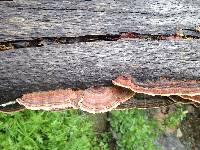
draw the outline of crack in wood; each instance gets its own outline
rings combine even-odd
[[[71,44],[81,42],[87,42],[106,41],[116,41],[122,39],[131,38],[135,39],[154,40],[168,40],[187,39],[200,39],[200,34],[198,34],[199,31],[195,29],[182,29],[173,34],[157,35],[148,34],[144,34],[133,32],[121,32],[118,34],[95,35],[88,35],[76,37],[31,37],[30,40],[22,39],[23,40],[18,40],[6,41],[0,42],[0,51],[8,50],[11,49],[15,49],[33,47],[40,47],[48,45],[59,44]],[[184,34],[183,32],[184,30]]]
[[[9,102],[1,104],[0,106],[5,107],[9,105],[12,105],[18,102],[14,101],[9,101]]]

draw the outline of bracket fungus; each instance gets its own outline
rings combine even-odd
[[[131,98],[134,94],[135,93],[127,89],[118,87],[93,87],[83,91],[83,95],[82,95],[81,99],[78,104],[80,107],[80,109],[91,113],[97,113],[106,112],[111,110],[115,108],[121,103],[126,101]]]
[[[82,110],[93,113],[96,113],[109,111],[116,107],[122,102],[124,102],[133,96],[135,94],[132,91],[124,88],[116,87],[93,87],[88,89],[82,90],[71,90],[73,89],[57,90],[51,91],[37,92],[29,93],[22,96],[22,98],[17,98],[17,102],[22,105],[29,109],[36,110],[61,110],[69,108],[79,108]]]
[[[187,95],[192,96],[199,95],[200,91],[200,81],[192,80],[183,80],[185,81],[180,80],[176,80],[172,81],[168,79],[164,78],[162,78],[158,81],[154,82],[147,82],[149,81],[142,83],[138,82],[135,80],[129,75],[123,75],[116,78],[116,79],[112,81],[114,85],[115,85],[130,89],[131,90],[138,93],[142,93],[150,95],[159,95],[163,96],[178,95]]]
[[[57,110],[69,108],[76,108],[73,104],[72,106],[71,100],[73,100],[77,99],[77,96],[74,90],[68,89],[63,90],[59,89],[61,90],[48,91],[40,92],[35,92],[26,94],[21,97],[23,98],[18,98],[17,101],[20,104],[24,106],[29,109],[36,110]]]
[[[142,108],[157,107],[166,106],[177,102],[189,103],[193,104],[193,102],[200,103],[200,81],[192,80],[186,80],[182,81],[176,80],[171,81],[171,80],[163,78],[155,82],[149,82],[151,81],[143,82],[137,82],[129,75],[121,75],[111,82],[116,86],[103,87],[105,86],[97,87],[91,87],[87,89],[83,90],[74,90],[69,88],[51,91],[36,92],[25,94],[20,98],[17,99],[17,102],[22,105],[29,109],[36,110],[61,110],[69,108],[73,108],[78,109],[92,113],[100,113],[110,111],[114,109],[122,109],[132,107]],[[143,99],[134,100],[134,96],[135,92],[143,95]],[[166,100],[167,97],[162,96],[173,96],[171,95],[180,96],[177,101],[175,97],[168,97],[172,100]],[[150,98],[151,99],[150,95],[153,95],[153,101],[145,101]],[[185,100],[178,100],[182,98]]]

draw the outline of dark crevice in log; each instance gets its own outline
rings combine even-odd
[[[142,34],[134,32],[122,32],[118,34],[95,35],[88,35],[76,37],[33,37],[29,39],[31,40],[24,39],[20,40],[6,41],[0,42],[0,51],[12,49],[26,48],[31,47],[40,47],[48,45],[59,44],[71,44],[81,42],[87,42],[106,41],[116,41],[120,39],[131,38],[137,39],[152,40],[167,40],[186,39],[200,39],[200,33],[194,29],[184,29],[184,34],[182,29],[180,34],[179,32],[170,35],[168,34],[162,35]]]
[[[15,101],[10,101],[6,103],[0,105],[0,112],[4,112],[8,113],[20,111],[24,109],[25,107],[19,104]]]
[[[41,47],[46,45],[59,44],[71,44],[81,42],[87,42],[104,41],[115,41],[119,39],[120,35],[85,35],[87,36],[71,37],[47,37],[31,38],[31,40],[18,40],[10,41],[0,42],[0,50],[15,49],[21,48],[34,47]]]
[[[111,137],[108,142],[109,146],[109,150],[116,150],[117,142],[117,140],[116,133],[113,131],[110,120],[112,117],[112,113],[108,112],[107,114],[107,118],[109,118],[108,121],[107,129],[109,129],[106,131],[111,133]]]
[[[119,106],[117,106],[116,110],[120,110],[136,108],[140,108],[144,109],[151,108],[156,108],[169,106],[178,102],[179,101],[171,100],[169,97],[163,96],[158,95],[154,96],[138,93],[136,93],[133,97],[125,102],[121,103]]]
[[[23,8],[23,10],[26,9],[40,11],[38,10],[52,11],[82,11],[97,12],[105,12],[105,10],[98,10],[94,11],[96,10],[87,9],[83,9],[79,8],[81,9],[73,8],[46,8],[40,7],[34,8],[35,7],[31,8]],[[134,13],[132,12],[112,12],[115,13]],[[17,8],[20,9],[20,8],[21,7]]]

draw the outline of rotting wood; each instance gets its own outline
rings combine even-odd
[[[198,108],[200,107],[200,104],[198,100],[198,102],[192,99],[193,100],[191,100],[185,97],[183,98],[181,97],[185,95],[178,96],[176,95],[172,95],[168,97],[175,102],[182,104],[187,104],[192,105]],[[190,97],[189,95],[188,97]]]
[[[177,101],[172,100],[168,97],[164,96],[153,96],[144,94],[136,93],[132,98],[118,106],[116,109],[116,110],[120,110],[136,108],[144,109],[151,108],[156,108],[169,106],[177,103]]]
[[[144,109],[154,108],[165,107],[176,104],[183,104],[188,105],[186,104],[193,105],[196,107],[200,107],[200,104],[196,102],[192,101],[187,100],[189,99],[181,98],[181,97],[176,95],[166,96],[162,96],[158,95],[154,96],[138,93],[135,93],[135,94],[132,98],[125,102],[120,104],[116,109],[117,110],[131,109],[135,108]]]
[[[22,105],[20,105],[15,101],[9,101],[9,102],[1,104],[0,107],[0,112],[9,113],[21,111],[26,108]]]
[[[108,86],[112,85],[111,81],[121,74],[129,74],[140,83],[145,83],[146,81],[150,81],[154,82],[159,81],[161,77],[167,77],[171,80],[199,80],[199,70],[196,70],[200,64],[198,59],[200,54],[198,50],[200,46],[198,43],[198,39],[194,40],[157,41],[144,41],[140,39],[126,39],[128,40],[98,42],[88,43],[80,43],[65,45],[54,45],[46,47],[37,48],[30,48],[14,50],[2,51],[0,57],[1,86],[0,84],[1,102],[4,103],[20,97],[24,94],[39,91],[45,91],[63,88],[75,88],[84,89],[93,86]],[[199,88],[198,81],[197,84],[190,85]],[[190,57],[182,57],[185,56],[190,55]]]
[[[193,34],[197,32],[194,30],[189,30],[189,32],[181,33],[180,34],[178,30],[176,33],[169,35],[158,35],[146,34],[142,34],[134,32],[125,32],[113,35],[112,34],[102,35],[90,35],[75,37],[44,37],[34,38],[30,38],[30,40],[22,40],[6,41],[0,42],[0,51],[12,49],[26,48],[33,47],[39,47],[51,45],[60,44],[71,44],[81,42],[88,42],[107,41],[117,41],[117,40],[129,38],[149,40],[158,40],[156,41],[163,40],[169,40],[192,39],[200,39],[200,34],[194,35]],[[193,32],[191,33],[190,33],[191,31]]]
[[[45,47],[25,48],[14,50],[2,51],[0,57],[0,82],[1,80],[0,89],[0,96],[1,100],[7,99],[14,100],[24,94],[39,91],[45,91],[57,89],[76,88],[84,89],[94,86],[108,86],[112,85],[112,81],[122,74],[128,74],[132,76],[132,78],[141,83],[159,81],[161,77],[165,77],[171,80],[199,80],[200,70],[200,59],[199,61],[200,54],[199,50],[200,46],[198,39],[194,40],[156,41],[151,41],[139,39],[126,39],[128,40],[112,41],[108,41],[79,43],[66,45],[54,45]],[[198,83],[192,86],[200,87]]]
[[[150,1],[142,0],[121,0],[117,1],[113,0],[100,0],[85,1],[73,0],[75,1],[51,0],[46,1],[40,0],[31,1],[25,0],[16,0],[11,2],[0,2],[0,20],[1,18],[0,29],[1,33],[0,37],[0,41],[19,39],[27,39],[31,37],[38,37],[75,36],[107,34],[117,34],[120,32],[127,32],[131,31],[148,34],[173,34],[177,28],[185,28],[192,29],[200,24],[200,1],[176,0],[171,1],[163,0],[158,1],[154,0]]]
[[[184,1],[176,0],[172,2],[163,0],[158,2],[153,0],[148,2],[144,0],[126,1],[103,0],[100,2],[96,0],[90,1],[77,1],[69,2],[49,0],[45,2],[41,0],[31,1],[26,1],[17,0],[10,2],[0,2],[0,89],[0,106],[11,102],[25,94],[35,92],[63,89],[71,88],[74,89],[86,89],[95,86],[111,86],[114,79],[121,75],[127,74],[131,76],[136,82],[141,84],[158,82],[162,79],[167,78],[170,82],[177,81],[192,81],[192,85],[184,84],[179,84],[184,88],[194,88],[196,91],[195,96],[198,92],[200,79],[200,55],[199,51],[200,47],[200,34],[199,30],[200,18],[200,3],[197,1]],[[2,109],[8,108],[4,106]]]
[[[181,95],[182,98],[187,99],[194,101],[198,103],[200,103],[200,95],[192,96],[185,95]]]

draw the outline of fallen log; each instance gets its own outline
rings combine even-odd
[[[174,94],[181,95],[198,95],[200,92],[200,39],[200,33],[198,29],[200,22],[200,6],[199,2],[193,1],[189,2],[177,0],[172,2],[166,1],[159,2],[151,1],[120,1],[104,0],[100,3],[99,1],[78,1],[68,2],[48,0],[46,2],[39,0],[33,2],[16,0],[14,1],[0,1],[1,20],[0,25],[0,103],[2,110],[8,107],[14,109],[17,107],[23,108],[15,103],[17,99],[28,93],[64,89],[83,90],[95,87],[104,87],[113,86],[113,82],[120,76],[127,75],[139,86],[143,86],[143,88],[156,88],[162,91],[168,91],[163,94],[168,95]],[[156,95],[155,93],[138,90],[137,92]],[[173,93],[170,88],[177,91]],[[163,95],[161,91],[159,95]]]

